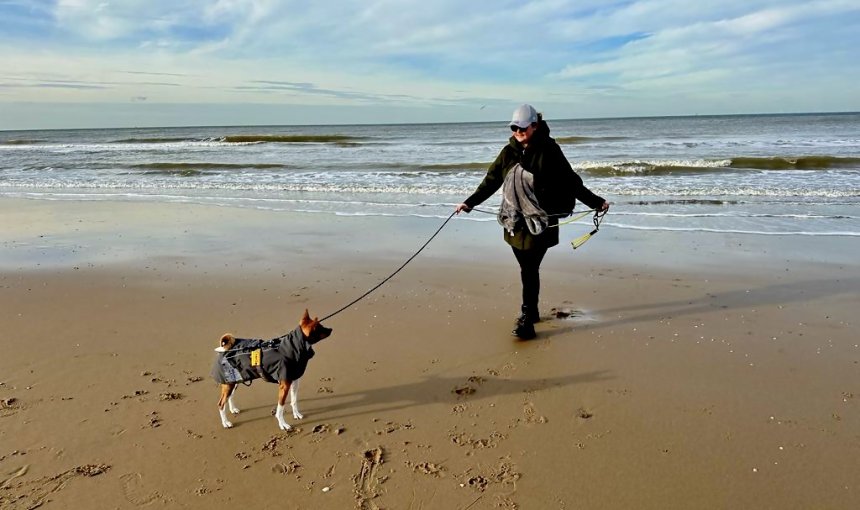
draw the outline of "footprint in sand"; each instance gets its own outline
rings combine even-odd
[[[121,485],[123,494],[126,500],[135,506],[144,506],[160,500],[164,501],[164,497],[157,491],[147,491],[143,485],[142,474],[135,472],[120,476]]]
[[[366,451],[362,454],[362,461],[359,473],[353,476],[354,492],[360,509],[376,509],[379,507],[371,500],[379,495],[379,487],[380,481],[378,477],[379,466],[383,463],[383,451],[382,446]]]
[[[16,481],[28,473],[29,466],[25,466],[11,473],[0,485],[0,508],[8,508],[4,505],[7,501],[13,503],[9,510],[20,509],[33,509],[38,508],[48,503],[55,494],[68,486],[72,479],[79,477],[93,477],[101,475],[110,469],[110,465],[98,464],[86,464],[52,476],[47,476],[33,480]]]
[[[542,415],[538,415],[535,409],[534,403],[527,401],[524,405],[523,410],[525,417],[526,423],[533,424],[537,423],[542,424],[547,423],[548,419]]]
[[[457,477],[463,479],[460,485],[462,487],[469,487],[479,492],[483,492],[487,490],[490,485],[502,485],[514,491],[504,496],[508,497],[512,496],[516,491],[516,485],[522,476],[508,456],[504,457],[499,460],[498,466],[487,471],[475,473],[472,467]]]

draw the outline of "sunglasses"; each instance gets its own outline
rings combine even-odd
[[[517,133],[515,132],[523,133],[527,131],[531,125],[528,126],[524,128],[516,126],[517,125],[511,125],[510,127],[511,131]]]

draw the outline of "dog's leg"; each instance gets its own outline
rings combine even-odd
[[[221,420],[223,428],[230,428],[234,425],[227,419],[227,415],[225,407],[227,403],[231,400],[233,391],[235,387],[235,384],[230,383],[226,384],[221,384],[221,393],[218,405]],[[230,405],[232,411],[232,402]]]
[[[233,397],[233,393],[232,391],[230,395],[228,398],[227,402],[228,408],[231,414],[238,414],[240,413],[240,409],[235,405]]]
[[[294,419],[299,420],[303,419],[303,415],[299,412],[298,405],[298,393],[299,379],[291,382],[289,393],[290,399],[290,403],[292,410]]]
[[[287,397],[291,385],[289,381],[279,381],[278,398],[278,402],[275,415],[280,429],[286,431],[290,430],[292,428],[285,420],[283,415]]]

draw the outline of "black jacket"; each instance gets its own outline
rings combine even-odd
[[[512,136],[489,168],[486,175],[473,194],[463,202],[471,208],[479,205],[495,193],[502,185],[509,170],[517,163],[534,175],[535,194],[540,205],[551,217],[550,225],[557,225],[559,218],[570,214],[577,199],[593,210],[603,205],[604,199],[596,195],[586,188],[581,179],[573,170],[559,146],[550,135],[550,129],[542,119],[536,131],[525,148]],[[558,228],[552,226],[536,237],[521,225],[512,235],[505,231],[505,240],[512,246],[519,249],[528,249],[540,247],[548,248],[559,243]]]

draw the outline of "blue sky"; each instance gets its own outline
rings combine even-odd
[[[305,124],[504,120],[518,103],[531,102],[549,118],[565,118],[860,110],[860,66],[856,55],[860,42],[860,3],[856,0],[727,0],[705,3],[686,0],[578,1],[346,0],[300,2],[281,0],[0,0],[0,129],[188,125]]]

